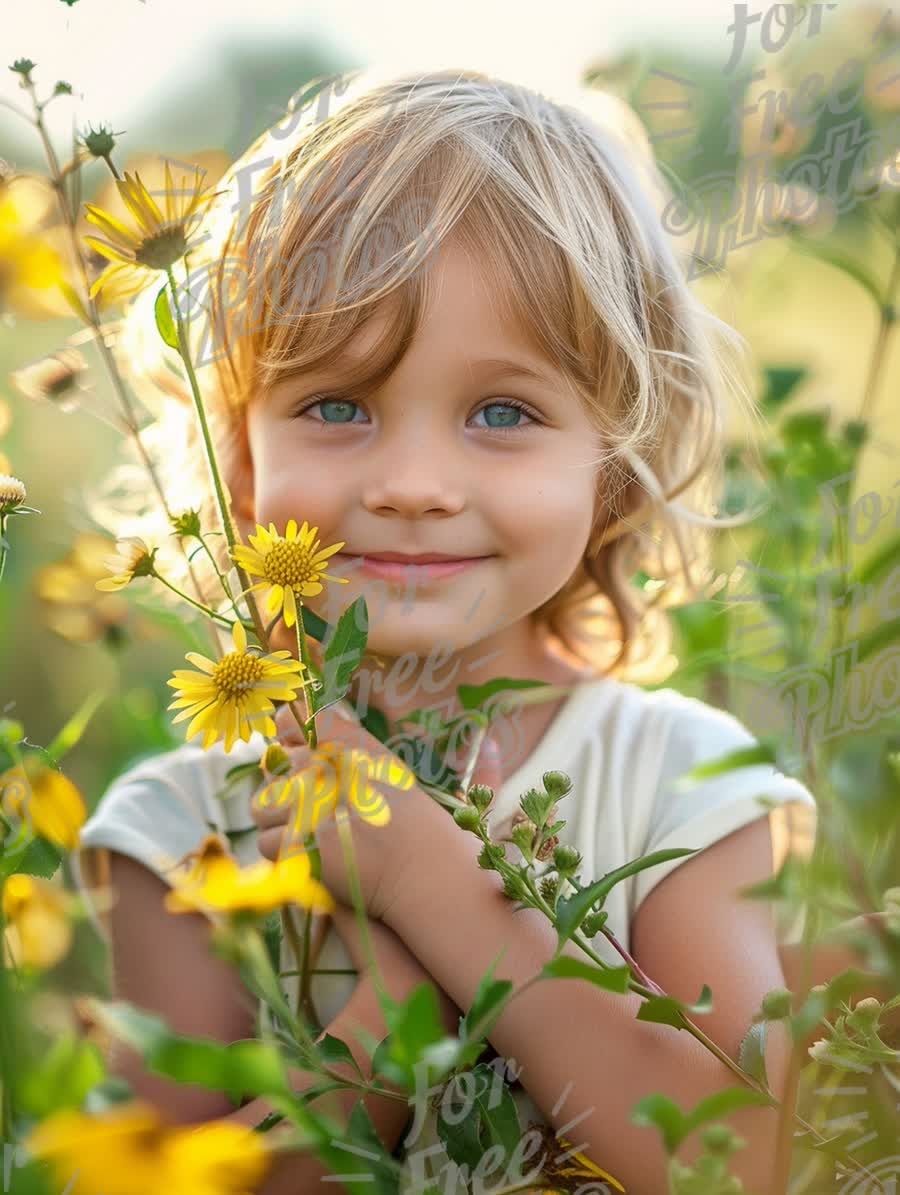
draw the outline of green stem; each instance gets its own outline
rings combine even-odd
[[[230,629],[234,623],[226,616],[216,612],[202,604],[196,601],[180,590],[159,573],[154,572],[153,576],[160,581],[175,594],[211,618],[222,623]],[[239,617],[237,621],[242,621]],[[246,623],[242,624],[247,627]]]
[[[896,319],[896,315],[893,305],[894,294],[900,281],[900,239],[895,244],[895,251],[892,269],[884,301],[880,308],[880,323],[866,383],[859,418],[865,420],[873,400],[885,361],[888,338]]]
[[[7,515],[0,515],[0,582],[2,580],[4,572],[7,553],[6,531],[7,523]]]
[[[303,606],[298,602],[296,606],[296,633],[299,657],[304,665],[307,676],[313,683],[312,661],[308,647],[303,619]],[[315,694],[309,690],[313,688],[312,683],[303,689],[307,712],[307,717],[303,726],[304,734],[310,747],[315,749],[318,745],[315,721]]]

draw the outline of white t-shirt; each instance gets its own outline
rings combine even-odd
[[[756,765],[723,773],[679,790],[672,782],[697,764],[756,742],[745,726],[730,714],[670,689],[648,690],[613,678],[580,681],[572,690],[530,757],[506,780],[496,795],[487,820],[493,838],[504,837],[522,796],[531,786],[541,789],[543,772],[560,769],[574,781],[572,791],[558,801],[558,818],[567,821],[558,838],[581,851],[581,879],[587,883],[637,857],[668,848],[704,848],[769,812],[761,797],[772,803],[776,871],[784,845],[774,823],[789,810],[794,831],[809,845],[815,830],[816,802],[805,786],[768,765]],[[242,866],[260,860],[250,808],[253,779],[242,780],[225,803],[216,797],[231,766],[257,760],[267,744],[259,734],[238,742],[227,756],[219,742],[208,751],[189,743],[132,766],[113,782],[82,829],[79,846],[71,855],[73,872],[99,934],[110,942],[107,915],[92,906],[91,889],[106,877],[103,848],[111,848],[136,859],[166,880],[163,868],[196,847],[208,832],[249,831],[231,839],[233,852]],[[613,888],[606,902],[609,929],[629,949],[631,920],[643,900],[664,877],[692,856],[683,856],[641,871]],[[313,975],[310,991],[321,1019],[326,1026],[345,1004],[357,983],[354,975]],[[353,968],[346,949],[332,926],[317,963],[322,969]],[[523,1132],[529,1120],[546,1121],[519,1083],[514,1088]],[[591,940],[592,948],[607,962],[621,966],[621,957],[601,933]],[[780,941],[796,941],[802,933],[803,910],[791,926],[776,918]],[[281,971],[298,969],[287,939],[282,944]],[[438,1140],[432,1118],[413,1147]],[[291,1006],[296,1008],[297,976],[282,980]],[[515,846],[508,845],[507,858],[522,859]]]

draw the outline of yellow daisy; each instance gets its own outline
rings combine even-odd
[[[194,855],[194,861],[188,866],[179,866],[169,872],[170,891],[165,896],[165,907],[171,912],[237,913],[250,912],[262,914],[294,902],[317,912],[330,913],[334,907],[334,899],[326,888],[312,877],[309,856],[304,852],[274,863],[266,858],[242,868],[234,857],[209,842],[211,835]]]
[[[272,1154],[264,1136],[249,1128],[221,1121],[186,1126],[166,1124],[155,1107],[143,1101],[131,1101],[95,1116],[70,1108],[55,1113],[33,1128],[24,1142],[29,1154],[48,1163],[56,1185],[75,1195],[144,1195],[152,1190],[170,1195],[243,1195],[257,1188],[271,1165]]]
[[[177,690],[176,700],[169,705],[169,709],[185,707],[174,719],[174,724],[192,716],[186,739],[204,730],[203,749],[208,750],[219,738],[224,738],[226,753],[230,751],[238,736],[245,742],[255,730],[273,738],[277,732],[273,717],[275,700],[292,702],[306,683],[299,675],[305,666],[286,650],[264,655],[248,650],[244,625],[240,621],[233,623],[232,636],[235,650],[216,662],[192,651],[184,657],[201,671],[177,670],[167,683]]]
[[[81,792],[73,782],[59,771],[49,766],[35,752],[24,756],[23,767],[17,764],[0,775],[0,808],[27,823],[30,830],[68,851],[76,848],[81,827],[87,819],[87,808]]]
[[[139,536],[121,538],[117,542],[117,555],[107,560],[107,566],[112,570],[113,575],[97,581],[95,586],[98,590],[113,592],[126,586],[136,577],[153,575],[155,555],[158,549],[151,550]]]
[[[20,176],[7,180],[0,180],[0,311],[7,309],[40,319],[39,307],[29,311],[29,297],[33,291],[56,291],[64,279],[64,262],[39,229],[49,188],[26,176]]]
[[[348,584],[348,579],[326,575],[327,560],[344,546],[344,540],[320,551],[317,526],[310,529],[305,520],[299,531],[295,519],[288,522],[284,538],[277,533],[274,523],[269,523],[269,531],[257,524],[257,535],[248,537],[253,548],[240,545],[233,549],[232,556],[249,574],[266,578],[246,591],[272,587],[266,603],[266,611],[271,618],[281,611],[287,628],[296,625],[296,600],[320,594],[323,588],[318,578]]]
[[[550,1126],[531,1121],[527,1130],[537,1130],[540,1135],[545,1152],[540,1156],[550,1156],[543,1168],[537,1195],[559,1195],[566,1192],[585,1189],[583,1185],[585,1180],[596,1179],[609,1184],[617,1191],[625,1192],[625,1188],[610,1174],[595,1164],[586,1154],[574,1150],[573,1144],[561,1135],[556,1134]]]
[[[73,935],[69,914],[73,901],[72,895],[58,885],[37,877],[15,872],[7,878],[3,886],[2,901],[4,919],[6,924],[4,942],[8,958],[18,967],[27,966],[43,970],[52,967],[67,954]]]
[[[115,217],[90,204],[85,204],[86,219],[97,226],[108,239],[86,236],[82,239],[97,252],[116,264],[108,267],[91,285],[90,295],[92,299],[98,290],[113,285],[118,299],[137,293],[148,284],[147,272],[167,270],[191,249],[190,240],[209,203],[219,194],[200,187],[205,171],[195,166],[192,182],[188,187],[183,175],[181,187],[176,190],[169,165],[165,164],[165,212],[161,210],[136,171],[132,177],[126,170],[124,180],[115,180],[119,193],[135,222],[137,231],[130,229]]]
[[[376,758],[361,750],[336,741],[321,742],[311,753],[310,761],[302,770],[288,777],[278,776],[261,790],[255,799],[262,808],[290,802],[296,806],[296,816],[293,825],[299,843],[309,834],[314,833],[321,820],[334,817],[339,800],[355,809],[365,821],[380,827],[390,822],[390,806],[374,781],[405,792],[416,785],[415,774],[390,752]]]

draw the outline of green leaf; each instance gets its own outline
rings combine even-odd
[[[668,1024],[679,1029],[684,1029],[679,1013],[708,1014],[712,1008],[712,993],[708,986],[704,984],[700,996],[695,1004],[687,1005],[673,997],[652,995],[645,1000],[638,1011],[636,1019],[649,1022]]]
[[[62,1109],[79,1109],[89,1090],[104,1080],[105,1071],[100,1053],[95,1045],[70,1032],[51,1044],[44,1054],[25,1070],[17,1086],[17,1100],[30,1117],[40,1121]]]
[[[861,661],[869,657],[885,646],[894,645],[900,638],[900,616],[877,626],[870,631],[862,635],[857,642],[856,660]]]
[[[154,307],[156,326],[163,341],[170,347],[180,352],[180,348],[177,330],[168,297],[168,288],[165,284],[160,290],[157,296]]]
[[[764,1086],[769,1086],[766,1070],[765,1055],[768,1022],[761,1021],[752,1025],[748,1032],[741,1041],[738,1061],[742,1069],[751,1075]]]
[[[477,1030],[478,1037],[488,1036],[500,1013],[514,985],[509,980],[493,980],[493,973],[499,959],[498,955],[482,977],[470,1008],[462,1019],[464,1036],[468,1039],[473,1038],[473,1031]]]
[[[331,1066],[341,1063],[348,1063],[353,1066],[360,1078],[365,1081],[364,1077],[355,1058],[346,1043],[342,1040],[326,1033],[317,1044],[316,1048],[322,1060],[326,1065]]]
[[[464,710],[481,710],[490,700],[494,695],[508,689],[523,689],[541,687],[548,687],[548,683],[543,681],[518,678],[500,677],[480,685],[468,685],[464,684],[457,687],[457,694]]]
[[[325,689],[317,695],[317,710],[342,699],[348,690],[351,677],[358,667],[367,642],[368,628],[368,613],[365,598],[360,595],[342,614],[324,653],[324,671]],[[304,622],[306,612],[304,607]]]
[[[881,579],[893,565],[900,563],[900,534],[889,539],[884,543],[855,569],[851,579],[846,588],[852,592],[855,585],[871,584]]]
[[[520,1141],[521,1133],[517,1107],[507,1084],[492,1066],[479,1063],[462,1079],[454,1080],[442,1098],[436,1122],[438,1133],[452,1160],[460,1166],[476,1167],[484,1154],[493,1146],[499,1145],[503,1152],[503,1163],[508,1164]]]
[[[21,873],[45,879],[50,879],[55,875],[60,866],[64,852],[54,844],[50,842],[41,835],[36,835],[28,844],[20,858],[16,870]]]
[[[631,972],[628,965],[604,968],[564,955],[560,955],[544,965],[541,972],[541,977],[554,978],[579,978],[584,979],[603,989],[619,993],[628,992],[628,983]]]
[[[764,1094],[746,1086],[735,1086],[717,1092],[701,1100],[687,1116],[684,1121],[686,1132],[691,1132],[700,1125],[711,1120],[722,1118],[743,1107],[766,1105],[770,1106],[775,1102]]]
[[[589,886],[580,890],[570,897],[560,897],[557,903],[557,932],[558,936],[557,957],[565,943],[570,938],[595,903],[602,904],[613,887],[629,877],[652,866],[695,853],[699,848],[673,848],[655,852],[630,862],[606,874]]]
[[[804,380],[809,371],[803,366],[797,367],[766,367],[764,371],[766,384],[761,402],[764,407],[770,410],[782,405],[789,399],[800,382]]]
[[[661,1133],[667,1153],[671,1155],[675,1152],[686,1134],[685,1118],[679,1107],[669,1097],[656,1093],[639,1100],[632,1110],[631,1122],[639,1126],[656,1126]]]
[[[102,691],[96,691],[87,698],[76,712],[63,726],[46,749],[47,754],[55,765],[73,746],[79,742],[90,720],[97,708],[108,695]]]
[[[424,1048],[441,1040],[444,1036],[437,995],[433,983],[423,981],[404,1002],[388,1006],[384,1016],[390,1032],[390,1058],[412,1074],[414,1065],[419,1059]]]
[[[737,749],[715,759],[702,762],[679,776],[673,783],[673,790],[682,791],[693,787],[694,781],[717,775],[744,767],[762,764],[777,764],[776,748],[772,740],[767,738],[753,745]]]

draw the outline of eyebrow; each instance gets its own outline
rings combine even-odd
[[[470,368],[501,373],[512,376],[521,376],[541,383],[550,385],[554,384],[554,380],[551,376],[537,368],[520,361],[497,357],[491,357],[468,363]]]

